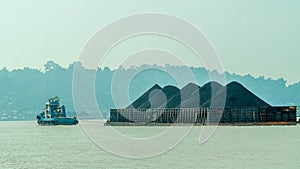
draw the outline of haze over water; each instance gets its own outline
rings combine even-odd
[[[249,126],[245,127],[225,126],[219,127],[210,140],[206,143],[202,145],[198,144],[198,139],[201,127],[194,127],[191,132],[179,145],[168,152],[156,157],[141,159],[132,159],[120,157],[107,152],[96,145],[85,135],[80,125],[74,126],[38,126],[35,121],[25,122],[0,122],[0,168],[102,168],[181,168],[230,169],[238,169],[242,168],[251,169],[262,169],[271,168],[290,169],[300,168],[298,161],[300,154],[300,135],[298,134],[300,130],[300,126]],[[167,127],[158,126],[154,127],[121,127],[115,127],[120,131],[128,135],[140,136],[151,135],[167,129]]]

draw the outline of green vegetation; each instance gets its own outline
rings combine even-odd
[[[72,80],[75,63],[70,64],[68,68],[64,68],[52,61],[48,61],[44,66],[44,70],[40,70],[29,68],[18,69],[10,71],[4,68],[0,71],[0,120],[34,120],[37,113],[39,113],[48,97],[53,96],[59,96],[61,99],[61,103],[65,105],[70,116],[75,115],[72,94]],[[286,82],[283,78],[275,80],[262,77],[256,78],[250,75],[242,76],[225,72],[227,83],[234,81],[239,82],[252,92],[273,106],[280,105],[299,105],[300,101],[300,96],[298,92],[300,91],[300,82],[287,86]],[[132,102],[152,86],[157,83],[161,86],[172,85],[177,85],[175,80],[161,71],[158,71],[151,66],[144,65],[140,67],[133,67],[128,69],[118,68],[123,73],[138,73],[136,77],[131,81],[129,88],[123,88],[129,90],[129,97]],[[112,78],[116,70],[111,70],[107,67],[103,68],[99,68],[95,79],[96,93],[99,109],[103,112],[105,117],[108,117],[109,109],[115,107],[112,100],[111,91],[111,84]],[[195,76],[198,85],[203,85],[209,81],[206,68],[198,68],[190,67],[191,70]],[[164,68],[179,72],[187,67],[182,66],[172,66],[168,65]],[[143,68],[145,70],[140,72]]]

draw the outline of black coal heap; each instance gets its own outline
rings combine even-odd
[[[156,84],[137,99],[129,106],[127,108],[183,108],[206,107],[224,107],[228,108],[233,107],[240,107],[263,106],[270,106],[270,105],[258,97],[238,82],[232,82],[224,86],[216,82],[210,82],[201,87],[195,84],[190,83],[183,87],[181,90],[174,86],[167,86],[163,88]]]

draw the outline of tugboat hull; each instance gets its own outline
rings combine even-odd
[[[74,125],[78,124],[78,120],[75,118],[61,117],[63,118],[54,118],[40,119],[37,121],[39,125],[49,126],[50,125]]]

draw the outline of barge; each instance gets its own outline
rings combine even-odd
[[[216,82],[209,82],[201,87],[195,84],[190,83],[180,89],[174,86],[165,86],[163,88],[156,84],[151,88],[139,97],[131,104],[125,108],[117,109],[119,108],[110,109],[110,118],[105,125],[183,125],[187,124],[202,125],[236,125],[240,126],[257,125],[296,125],[297,121],[296,117],[297,113],[297,106],[272,106],[257,96],[238,82],[233,81],[224,86]],[[163,93],[165,97],[161,97]]]
[[[247,107],[225,108],[207,108],[203,107],[193,108],[174,108],[152,109],[110,109],[110,118],[107,122],[106,125],[151,125],[183,125],[187,124],[202,125],[229,125],[240,126],[263,125],[297,125],[296,116],[296,106],[290,106],[276,107],[269,106],[265,107]]]

